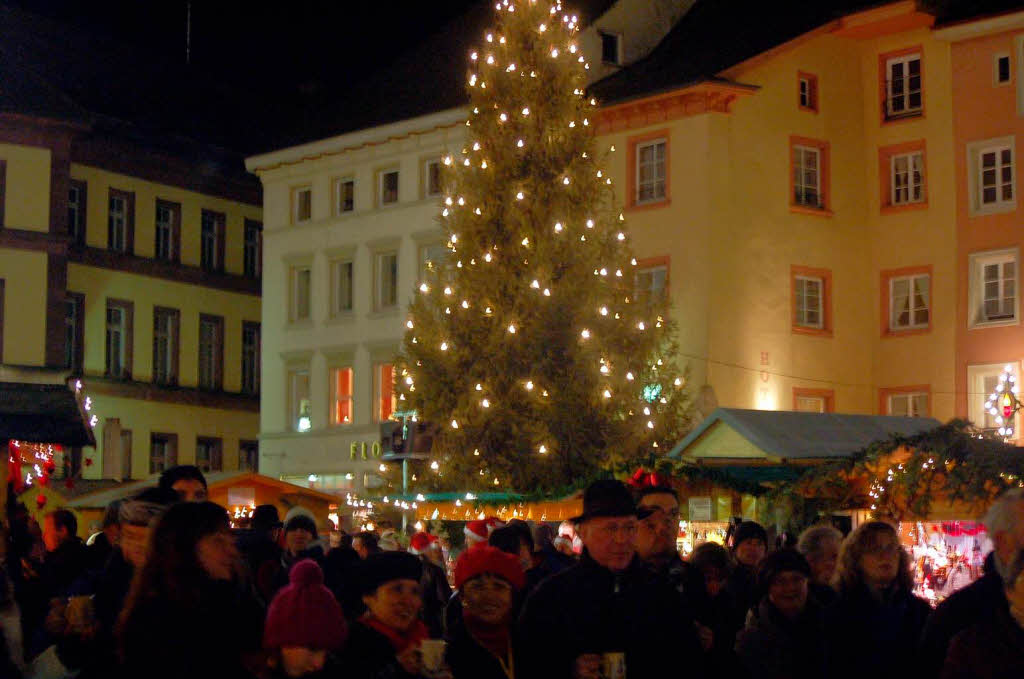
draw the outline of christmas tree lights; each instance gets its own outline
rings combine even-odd
[[[525,492],[568,486],[614,464],[621,464],[669,449],[690,426],[684,375],[675,362],[674,330],[662,302],[633,290],[637,262],[590,124],[598,102],[585,94],[587,62],[580,52],[578,18],[563,10],[561,3],[505,0],[496,4],[495,27],[469,56],[470,114],[467,144],[443,159],[440,222],[447,235],[448,260],[428,268],[411,305],[395,389],[400,398],[425,421],[444,423],[434,441],[431,472],[425,475],[430,486],[472,489],[501,486]],[[653,389],[662,397],[649,403],[643,397]]]

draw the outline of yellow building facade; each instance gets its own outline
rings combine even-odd
[[[597,125],[601,144],[615,147],[611,172],[630,227],[644,286],[653,275],[664,276],[695,392],[705,386],[698,406],[926,415],[945,420],[954,415],[955,302],[957,286],[956,231],[949,45],[932,37],[932,16],[918,12],[914,2],[901,2],[834,20],[702,80],[652,95],[607,97]],[[900,85],[915,89],[899,103],[890,80],[910,62],[925,75],[914,80],[911,70]]]
[[[59,110],[51,116],[0,115],[0,361],[8,365],[64,367],[82,380],[97,441],[96,449],[67,451],[60,471],[93,480],[143,479],[173,464],[196,464],[209,471],[253,470],[258,465],[261,259],[261,211],[259,182],[245,174],[240,160],[189,142],[152,140],[125,124],[95,126],[85,117],[70,122]]]

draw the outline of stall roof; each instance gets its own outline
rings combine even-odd
[[[0,439],[17,440],[38,443],[49,443],[72,447],[95,446],[95,439],[78,395],[68,381],[68,372],[41,368],[0,365]]]
[[[314,489],[293,484],[253,472],[224,471],[204,474],[209,492],[225,486],[236,486],[250,484],[256,484],[278,488],[282,494],[299,494],[338,504],[340,499],[338,496]],[[146,479],[123,483],[116,487],[87,494],[68,502],[67,507],[73,509],[93,509],[104,508],[112,502],[130,497],[145,488],[154,486],[158,483],[159,475],[155,475]]]
[[[931,418],[756,410],[719,408],[670,451],[669,457],[693,460],[738,459],[773,463],[847,457],[893,435],[912,435],[940,426],[939,421]]]

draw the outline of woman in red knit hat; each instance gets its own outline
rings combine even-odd
[[[463,624],[452,630],[445,659],[455,679],[515,679],[513,628],[513,604],[515,592],[520,591],[525,583],[525,575],[517,558],[488,544],[464,551],[456,563],[455,582],[462,596]]]
[[[271,654],[268,661],[269,671],[267,679],[282,677],[295,678],[327,675],[328,671],[324,669],[329,659],[329,653],[340,649],[346,639],[347,633],[343,612],[330,590],[325,587],[323,571],[315,561],[308,559],[295,563],[290,572],[290,584],[278,591],[269,608],[264,631],[264,647]]]

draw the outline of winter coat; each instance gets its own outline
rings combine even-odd
[[[106,534],[102,532],[97,534],[91,544],[87,546],[87,567],[94,570],[104,568],[114,549]]]
[[[1003,611],[1008,613],[1008,605],[1003,589],[1003,580],[993,568],[972,584],[956,592],[938,606],[928,619],[921,639],[921,661],[926,664],[927,671],[930,676],[938,675],[944,663],[949,645],[955,635],[976,624],[989,619],[994,611]]]
[[[196,605],[164,599],[148,599],[141,602],[133,609],[123,627],[121,643],[124,657],[124,676],[152,679],[251,679],[253,673],[246,662],[255,658],[260,648],[262,639],[262,610],[254,598],[234,583],[221,581],[207,581],[202,584],[199,599]]]
[[[508,679],[498,658],[474,639],[464,625],[459,627],[452,637],[448,639],[445,660],[451,671],[453,679]],[[512,646],[514,650],[517,645],[513,639]],[[517,668],[514,660],[512,668]],[[521,677],[526,676],[521,673],[516,674]]]
[[[516,675],[533,679],[567,679],[572,676],[576,659],[583,654],[625,652],[627,676],[631,679],[644,679],[664,676],[666,653],[689,659],[688,677],[702,677],[700,663],[702,656],[693,621],[682,599],[669,584],[653,575],[635,558],[625,571],[617,573],[603,567],[593,560],[585,550],[579,564],[548,578],[528,598],[518,627],[523,649]]]
[[[759,605],[756,616],[752,610],[745,628],[739,633],[736,643],[736,652],[747,677],[754,679],[818,679],[826,675],[826,662],[824,646],[823,609],[816,601],[809,599],[803,613],[795,620],[787,619],[766,597]]]
[[[58,546],[54,551],[46,553],[40,572],[41,582],[47,599],[66,595],[67,591],[76,580],[86,573],[89,563],[89,554],[87,548],[80,538],[75,537],[67,540]]]
[[[1009,613],[1007,605],[996,609],[996,615],[991,615],[954,636],[949,648],[941,675],[941,679],[997,679],[1018,678],[1024,676],[1024,630]]]
[[[290,571],[293,565],[305,559],[312,559],[323,569],[325,556],[323,549],[317,544],[293,556],[286,550],[281,550],[278,562],[280,568],[273,569],[273,577],[271,581],[269,596],[266,600],[269,605],[277,591],[289,584]],[[261,597],[265,594],[262,590]],[[265,566],[268,570],[271,566]]]
[[[690,577],[689,578],[690,565],[683,561],[678,554],[675,554],[666,562],[655,564],[645,561],[645,565],[652,573],[668,582],[679,594],[685,596],[685,592],[689,585]]]
[[[360,622],[357,622],[351,626],[344,651],[339,659],[340,666],[345,669],[342,675],[346,679],[418,679],[418,675],[412,675],[405,671],[397,659],[395,648],[389,639],[379,632]]]
[[[421,555],[420,559],[423,566],[421,581],[423,604],[421,611],[421,618],[428,627],[432,638],[441,638],[443,631],[443,616],[445,607],[452,596],[452,590],[448,582],[445,570],[426,557]]]
[[[817,603],[826,608],[835,603],[839,597],[838,593],[834,588],[829,585],[811,582],[808,587],[810,596],[817,601]]]
[[[737,630],[744,627],[749,612],[759,604],[760,596],[757,587],[757,575],[755,570],[744,565],[737,563],[727,580],[725,587],[733,600],[735,625]]]
[[[826,643],[830,670],[827,676],[836,679],[891,679],[905,679],[909,676],[915,676],[920,672],[919,641],[926,619],[932,610],[927,602],[902,589],[896,589],[880,601],[864,584],[848,590],[841,590],[838,600],[827,610],[825,615]]]
[[[281,581],[279,575],[283,567],[281,561],[283,550],[271,539],[267,533],[253,531],[240,537],[238,543],[239,549],[248,568],[253,585],[263,604],[268,606]]]

